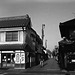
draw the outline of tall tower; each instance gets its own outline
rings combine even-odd
[[[42,43],[44,39],[44,34],[45,24],[42,24]]]
[[[45,40],[45,48],[47,48],[47,40]]]

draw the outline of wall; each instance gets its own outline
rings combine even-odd
[[[31,49],[35,51],[35,46],[32,40],[30,34],[31,36],[31,31],[29,30],[25,31],[27,32],[26,38],[26,42],[31,48]]]

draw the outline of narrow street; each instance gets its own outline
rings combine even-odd
[[[32,67],[33,68],[29,68],[24,70],[10,70],[12,69],[1,72],[3,71],[0,72],[2,75],[39,75],[37,74],[42,75],[65,75],[66,72],[60,70],[59,66],[58,65],[56,60],[52,58],[50,58],[50,59],[44,62],[44,65],[41,69],[40,65]]]
[[[70,75],[75,75],[75,71],[71,71],[67,72],[66,70],[60,70],[59,66],[57,62],[54,58],[52,58],[48,59],[48,60],[44,62],[44,65],[41,69],[40,65],[35,66],[31,68],[25,69],[11,69],[5,70],[7,69],[3,70],[0,70],[0,75],[67,75],[68,72],[69,74]]]

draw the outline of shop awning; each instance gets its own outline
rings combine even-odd
[[[0,51],[6,50],[4,51],[11,50],[20,50],[24,49],[25,44],[8,44],[2,45],[1,43],[0,47]]]

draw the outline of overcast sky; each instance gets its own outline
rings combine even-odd
[[[33,27],[40,36],[41,38],[41,32],[42,24],[45,24],[45,36],[44,41],[47,39],[48,50],[49,48],[51,51],[58,42],[59,40],[60,42],[61,38],[59,30],[59,23],[62,22],[72,19],[75,17],[75,0],[0,0],[0,17],[5,17],[14,16],[18,16],[28,14],[31,18],[32,23]]]

